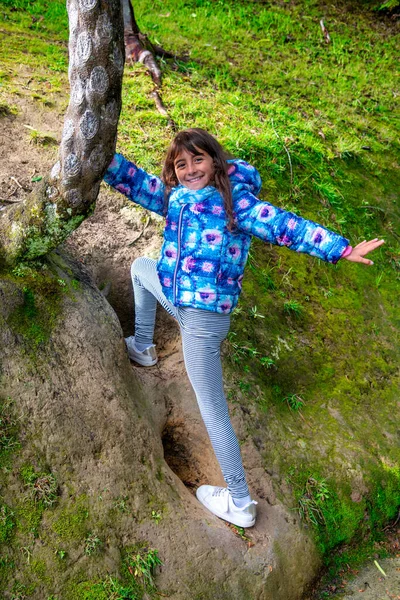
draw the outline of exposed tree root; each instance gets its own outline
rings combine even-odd
[[[147,35],[142,33],[139,28],[136,21],[133,7],[130,0],[123,0],[124,33],[126,62],[132,64],[136,62],[140,62],[144,64],[152,78],[155,86],[151,94],[155,101],[155,105],[160,113],[167,118],[169,127],[174,131],[177,131],[177,126],[169,114],[162,100],[161,94],[162,78],[161,70],[156,60],[156,56],[163,58],[171,58],[176,59],[175,55],[164,50],[161,46],[152,44]]]

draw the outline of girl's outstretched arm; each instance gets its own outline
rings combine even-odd
[[[245,185],[240,185],[233,188],[234,210],[238,229],[256,236],[264,241],[287,247],[300,253],[306,253],[334,264],[348,252],[353,250],[349,247],[349,241],[342,236],[310,220],[305,219],[296,214],[277,207],[267,202],[262,202],[251,193]]]
[[[121,154],[115,154],[105,174],[104,181],[136,203],[153,212],[163,216],[164,202],[164,183],[157,177],[149,174],[145,171],[139,168],[133,163],[124,158]]]
[[[350,252],[344,254],[342,257],[352,262],[359,262],[368,265],[374,265],[373,261],[364,258],[367,254],[381,246],[385,241],[381,239],[376,238],[368,242],[365,240],[353,248],[352,247]]]

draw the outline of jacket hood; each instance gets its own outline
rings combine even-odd
[[[232,160],[228,160],[228,174],[232,187],[232,191],[235,196],[237,192],[244,190],[250,192],[257,197],[261,189],[261,178],[257,169],[243,160],[237,159]]]

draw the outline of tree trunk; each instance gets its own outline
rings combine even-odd
[[[102,177],[115,151],[116,134],[121,105],[121,90],[124,65],[123,23],[120,0],[110,0],[104,3],[97,0],[67,0],[70,30],[69,47],[69,77],[71,92],[70,100],[65,119],[60,148],[60,158],[38,192],[21,205],[13,206],[2,212],[0,219],[0,269],[41,256],[57,246],[93,211]]]

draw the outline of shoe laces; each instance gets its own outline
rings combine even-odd
[[[212,496],[222,496],[229,492],[227,488],[219,487],[218,487],[212,492]]]

